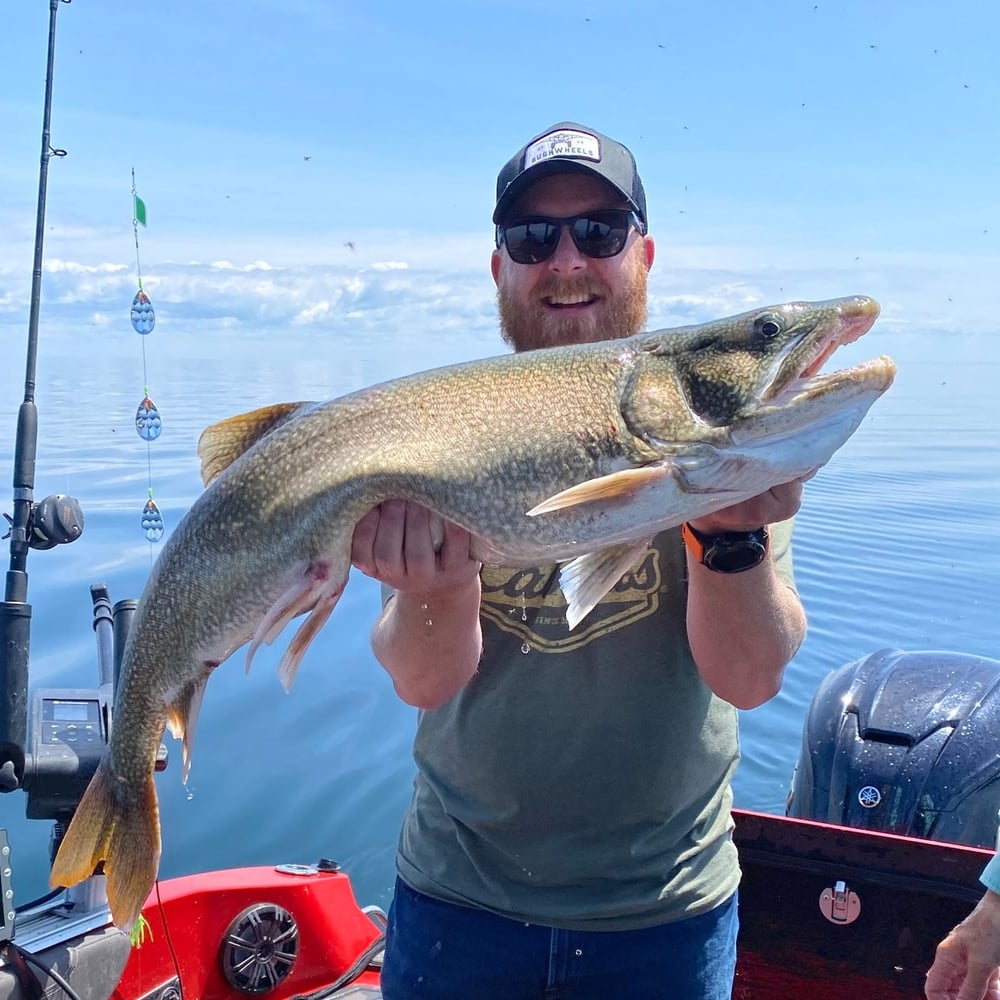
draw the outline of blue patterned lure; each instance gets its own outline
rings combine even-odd
[[[151,542],[156,542],[162,539],[165,529],[163,518],[158,507],[150,496],[145,505],[141,517],[141,528],[147,540]]]
[[[152,441],[158,438],[162,430],[162,419],[153,401],[146,395],[137,408],[135,420],[137,432],[141,438],[147,441]]]
[[[136,332],[143,335],[149,334],[155,327],[155,313],[149,296],[140,288],[133,300],[130,315],[132,325]]]

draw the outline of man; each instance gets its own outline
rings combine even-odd
[[[800,507],[801,483],[792,483],[692,523],[684,541],[677,528],[660,534],[644,559],[573,632],[568,629],[555,567],[483,567],[470,556],[470,535],[449,524],[438,552],[432,543],[427,510],[400,502],[385,503],[360,522],[354,538],[353,563],[394,591],[373,631],[373,648],[402,698],[422,710],[414,747],[418,772],[398,851],[399,878],[390,916],[382,986],[385,998],[508,1000],[633,996],[729,1000],[735,964],[737,857],[731,838],[730,782],[738,757],[736,709],[754,707],[773,696],[805,632],[804,614],[792,584],[787,521]],[[590,128],[562,122],[531,140],[499,172],[496,209],[497,247],[491,259],[503,336],[517,350],[629,336],[645,327],[647,273],[655,258],[642,184],[629,149]],[[731,548],[730,571],[714,571],[701,562],[715,542]]]
[[[933,964],[927,975],[925,991],[927,1000],[1000,1000],[1000,855],[994,855],[980,878],[988,890],[970,915],[952,930],[938,946]]]

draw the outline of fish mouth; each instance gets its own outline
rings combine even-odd
[[[880,313],[878,301],[866,296],[856,296],[837,302],[828,315],[789,347],[778,362],[773,380],[760,397],[765,402],[783,402],[804,394],[815,395],[855,383],[859,386],[887,388],[896,373],[895,364],[885,355],[862,363],[824,374],[820,370],[838,348],[856,341],[870,330]]]

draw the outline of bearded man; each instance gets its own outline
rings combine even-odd
[[[574,631],[568,629],[557,567],[484,567],[471,557],[469,533],[450,523],[436,549],[427,510],[406,502],[385,502],[358,523],[352,562],[392,590],[373,632],[373,649],[402,699],[421,709],[414,749],[417,773],[397,855],[398,879],[390,913],[381,984],[385,1000],[605,1000],[626,995],[667,1000],[730,1000],[735,967],[739,870],[732,832],[730,781],[739,758],[736,708],[751,708],[773,697],[805,633],[805,617],[791,577],[791,520],[801,502],[802,484],[796,481],[656,536],[643,559]],[[630,150],[591,128],[564,121],[533,138],[506,163],[498,177],[492,269],[503,337],[517,351],[631,336],[646,325],[647,274],[655,259],[643,186]],[[720,565],[705,555],[721,544],[733,555]]]

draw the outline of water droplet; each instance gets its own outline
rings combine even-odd
[[[194,790],[191,788],[185,788],[185,796],[188,802],[189,801],[193,800],[194,796]]]
[[[427,618],[429,619],[425,619],[424,623],[426,627],[430,627],[434,624],[433,623],[432,619]]]
[[[130,316],[133,327],[137,333],[145,335],[151,332],[155,325],[155,313],[148,295],[140,289],[133,300]]]
[[[525,641],[521,646],[521,652],[524,654],[528,654],[531,650],[531,646]]]
[[[135,420],[137,433],[146,441],[152,441],[159,437],[162,430],[162,419],[153,401],[146,395],[137,408]]]
[[[428,603],[424,602],[425,603],[421,603],[420,608],[421,610],[425,611],[429,609],[429,607]]]
[[[153,542],[159,541],[163,536],[165,528],[162,516],[155,502],[150,497],[145,504],[141,517],[141,528],[148,541]]]

